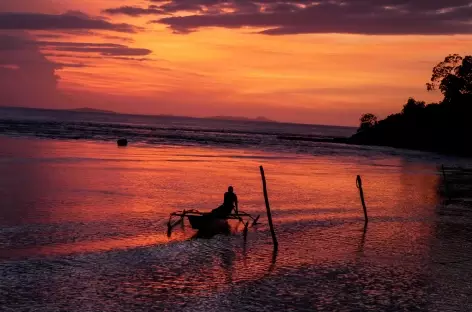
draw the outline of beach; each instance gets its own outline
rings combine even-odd
[[[185,0],[0,0],[0,312],[280,312],[316,311],[357,312],[472,312],[472,122],[472,1]]]
[[[471,307],[470,271],[467,258],[472,248],[468,219],[444,219],[438,212],[443,204],[440,165],[468,164],[466,159],[396,149],[307,142],[280,144],[223,144],[194,141],[154,143],[137,140],[125,148],[117,147],[113,140],[92,138],[75,139],[47,137],[37,128],[29,134],[11,132],[11,119],[8,132],[0,137],[0,302],[1,311],[346,311],[468,311]],[[168,238],[166,223],[171,212],[184,209],[208,211],[220,205],[228,185],[234,186],[242,210],[261,217],[261,225],[249,228],[247,242],[243,240],[241,223],[231,222],[232,236],[218,235],[210,239],[193,239],[195,232],[189,225],[178,226]],[[275,229],[279,243],[278,251],[274,253],[267,221],[259,165],[264,166]],[[368,227],[364,230],[364,218],[356,182],[356,175],[361,175],[369,217]],[[239,141],[242,133],[225,133]]]

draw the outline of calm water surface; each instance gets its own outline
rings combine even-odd
[[[437,166],[442,163],[467,163],[459,159],[449,159],[427,154],[386,149],[355,148],[341,145],[321,146],[322,154],[260,151],[255,148],[221,148],[200,146],[142,145],[117,148],[113,142],[62,141],[0,137],[0,311],[440,311],[470,311],[472,307],[471,271],[472,223],[467,218],[445,219],[438,213],[443,205],[438,190],[442,184]],[[250,229],[246,244],[242,238],[242,226],[232,223],[232,236],[218,235],[211,239],[193,239],[194,232],[188,224],[175,230],[170,238],[166,236],[166,222],[171,211],[183,209],[211,210],[220,204],[228,184],[235,186],[242,210],[261,215],[261,225]],[[265,168],[274,221],[280,247],[274,254],[265,216],[259,169],[260,164]],[[370,219],[367,231],[363,230],[363,216],[355,181],[357,173],[362,175]]]

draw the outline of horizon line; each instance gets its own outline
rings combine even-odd
[[[257,120],[258,117],[266,118],[265,116],[260,116],[255,118],[242,116],[228,116],[220,115],[200,117],[194,116],[177,115],[169,114],[150,114],[128,113],[121,112],[103,109],[99,109],[90,107],[66,108],[41,108],[37,107],[17,106],[8,106],[0,104],[0,108],[13,109],[27,109],[32,110],[55,111],[66,111],[74,113],[91,113],[100,114],[137,116],[144,117],[168,117],[179,118],[200,119],[204,119],[223,120],[237,122],[245,121],[259,123],[266,123],[289,124],[295,125],[318,126],[328,127],[351,128],[357,128],[356,126],[336,125],[305,123],[298,122],[278,121],[267,118],[268,120]],[[80,109],[89,109],[93,111],[87,112],[81,112]],[[233,119],[229,118],[241,118],[241,120]],[[223,117],[228,117],[228,119],[222,118]]]

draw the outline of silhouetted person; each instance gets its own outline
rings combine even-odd
[[[232,211],[234,208],[236,213],[238,212],[238,200],[236,194],[235,194],[232,186],[228,186],[228,190],[224,195],[224,201],[222,205],[217,208],[212,210],[211,214],[215,216],[222,217],[227,217]]]

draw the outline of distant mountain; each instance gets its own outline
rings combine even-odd
[[[86,113],[102,113],[113,114],[117,114],[117,113],[113,111],[105,110],[96,109],[92,108],[85,107],[83,108],[69,109],[69,111],[81,112]]]
[[[276,121],[269,119],[265,117],[261,116],[254,118],[243,117],[235,116],[213,116],[208,118],[213,119],[227,120],[238,121],[251,121],[270,122],[276,122]]]

